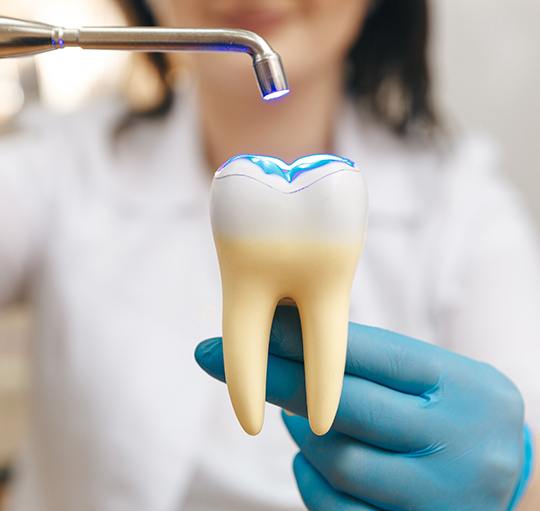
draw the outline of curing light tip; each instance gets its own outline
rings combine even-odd
[[[285,89],[283,90],[277,91],[266,94],[263,99],[267,101],[270,101],[279,98],[288,94],[289,94],[290,90],[289,89]]]

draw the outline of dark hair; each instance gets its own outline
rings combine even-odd
[[[419,129],[430,130],[436,126],[437,120],[431,97],[431,81],[428,54],[430,20],[427,0],[374,0],[372,8],[357,40],[350,51],[347,63],[347,91],[380,122],[399,135],[406,135]],[[169,80],[170,66],[164,54],[155,53],[148,56],[164,90],[161,100],[155,107],[136,114],[140,117],[159,117],[169,111],[174,101],[173,89]],[[145,0],[116,0],[131,22],[138,25],[157,25],[156,20]]]

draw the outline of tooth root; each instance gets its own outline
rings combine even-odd
[[[272,321],[276,302],[268,294],[268,286],[239,272],[235,276],[234,284],[224,283],[223,344],[226,381],[234,411],[243,429],[250,435],[257,435],[263,426],[266,391],[266,378],[269,340]]]
[[[311,291],[309,295],[301,298],[298,305],[301,319],[304,357],[307,405],[309,422],[313,432],[318,435],[322,435],[328,432],[332,425],[338,408],[341,394],[345,367],[347,345],[350,283],[337,283],[337,285]]]

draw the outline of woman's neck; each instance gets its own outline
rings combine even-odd
[[[275,156],[289,162],[307,154],[331,152],[333,147],[333,136],[335,115],[341,101],[342,91],[341,72],[328,73],[316,80],[293,87],[289,96],[277,101],[264,102],[257,94],[256,87],[252,87],[242,95],[237,93],[229,94],[214,83],[202,80],[199,89],[199,99],[202,137],[208,165],[211,169],[215,169],[232,156],[243,153],[264,154]]]

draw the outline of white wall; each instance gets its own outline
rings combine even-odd
[[[112,94],[125,75],[129,54],[124,52],[89,52],[77,49],[68,49],[59,54],[55,52],[40,55],[34,59],[39,85],[41,102],[48,107],[57,111],[69,111],[77,109],[80,105],[96,94]],[[44,22],[67,27],[102,25],[117,25],[123,23],[119,12],[112,0],[0,0],[0,13],[3,15]],[[0,62],[0,72],[5,63],[14,62],[21,68],[32,63],[26,59]]]
[[[540,227],[540,0],[431,0],[435,16],[435,34],[434,61],[436,65],[438,92],[444,106],[461,126],[488,133],[500,144],[502,151],[502,166],[520,188]]]

